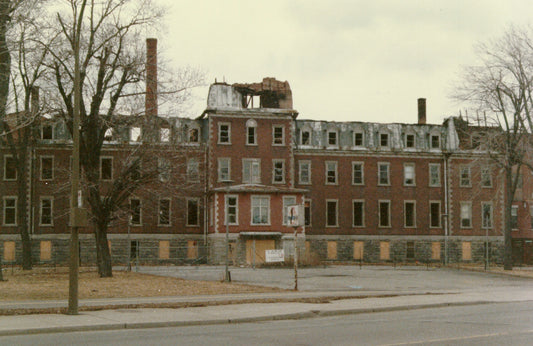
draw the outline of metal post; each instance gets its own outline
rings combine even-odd
[[[298,291],[298,256],[297,237],[297,226],[295,226],[294,229],[294,278],[295,282],[294,289],[296,291]]]
[[[485,271],[489,269],[489,242],[488,233],[488,229],[486,229],[485,232],[486,232],[485,237]]]

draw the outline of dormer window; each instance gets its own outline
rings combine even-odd
[[[406,134],[405,137],[405,147],[408,148],[415,148],[416,146],[415,135],[413,134]]]
[[[192,128],[188,130],[188,142],[191,143],[198,143],[199,141],[199,129],[197,128]]]
[[[389,147],[389,134],[387,133],[380,133],[379,139],[380,147]]]
[[[41,139],[46,140],[53,140],[53,133],[54,133],[52,124],[44,124],[46,125],[42,125],[41,132]]]
[[[358,132],[354,132],[354,146],[357,147],[362,147],[364,144],[364,139],[363,132],[361,131],[356,131]]]
[[[141,140],[141,128],[139,127],[132,127],[130,130],[130,141],[136,142],[140,142]]]
[[[301,145],[310,145],[311,143],[311,132],[308,130],[302,130],[301,133]]]
[[[333,130],[329,130],[327,134],[327,140],[328,146],[337,146],[338,144],[338,138],[337,131]]]
[[[170,128],[161,128],[160,131],[160,141],[163,142],[169,142],[170,138]]]
[[[439,149],[440,147],[440,136],[436,134],[432,134],[430,137],[430,148],[433,149]]]
[[[110,128],[108,128],[105,132],[104,137],[104,141],[112,141],[113,139],[113,130]]]

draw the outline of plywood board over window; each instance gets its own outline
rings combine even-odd
[[[434,260],[440,260],[441,258],[441,243],[439,242],[432,242],[432,252],[431,259]]]
[[[43,261],[50,261],[51,259],[51,254],[52,246],[51,241],[41,241],[40,244],[40,260]]]
[[[15,261],[15,242],[13,241],[7,241],[5,242],[4,243],[3,256],[3,260],[6,262],[11,262]]]
[[[163,241],[159,241],[159,259],[169,259],[170,257],[170,250],[169,241],[165,240]]]
[[[472,260],[471,249],[471,242],[462,242],[462,260],[464,261],[468,261]]]
[[[353,259],[356,260],[361,260],[363,259],[364,251],[364,242],[362,241],[354,241],[353,248]]]
[[[381,241],[380,244],[380,260],[389,260],[390,258],[390,243],[387,241]]]
[[[337,242],[335,241],[328,241],[327,244],[327,259],[330,260],[336,260],[337,258]]]
[[[187,243],[187,259],[197,259],[198,257],[198,250],[197,241],[193,240],[188,240]]]

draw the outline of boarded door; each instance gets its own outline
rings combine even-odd
[[[246,242],[246,258],[247,264],[254,264],[254,255],[255,257],[255,264],[265,263],[265,250],[272,250],[276,249],[275,244],[275,239],[267,239],[255,240],[255,255],[254,252],[254,240],[249,238]]]

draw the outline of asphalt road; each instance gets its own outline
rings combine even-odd
[[[65,333],[0,337],[0,345],[146,345],[150,344],[165,345],[340,345],[457,345],[524,345],[531,344],[533,339],[533,302],[523,302],[440,308],[351,315],[300,320],[187,327]]]

